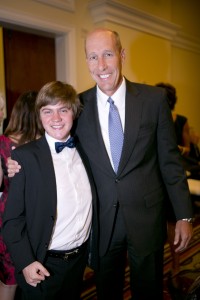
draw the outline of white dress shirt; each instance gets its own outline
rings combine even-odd
[[[49,145],[53,161],[56,179],[57,193],[57,216],[49,248],[49,250],[69,250],[79,246],[88,239],[91,227],[92,213],[92,197],[90,184],[84,165],[76,148],[71,148],[65,147],[60,153],[56,153],[55,148],[55,144],[56,140],[45,133],[47,141]]]
[[[113,165],[110,147],[109,137],[108,126],[108,120],[110,104],[107,101],[109,97],[100,90],[97,85],[97,103],[99,119],[101,130],[102,135],[108,155],[111,163],[113,167]],[[125,120],[125,101],[126,87],[125,80],[124,77],[122,83],[118,89],[111,97],[113,100],[118,109],[120,116],[123,130],[124,132]]]

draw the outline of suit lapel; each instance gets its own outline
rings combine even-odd
[[[57,200],[56,183],[55,173],[54,170],[53,163],[50,150],[47,142],[45,136],[43,136],[43,137],[37,140],[36,143],[36,149],[38,161],[38,164],[43,177],[43,183],[47,199],[49,204],[52,203],[54,211],[56,211],[56,207],[57,203],[56,198]]]
[[[77,132],[80,138],[81,143],[84,149],[90,160],[105,172],[109,173],[113,176],[114,172],[109,159],[104,143],[101,132],[98,115],[97,104],[96,92],[96,88],[97,87],[93,88],[87,93],[83,111],[79,119],[78,124],[78,128]],[[125,168],[130,157],[134,149],[138,134],[141,121],[142,109],[143,102],[140,96],[140,92],[136,84],[130,82],[126,79],[126,95],[125,102],[126,100],[125,113],[125,121],[124,142],[121,159],[119,165],[118,176],[122,173]]]
[[[126,95],[125,102],[126,100],[125,107],[125,120],[124,139],[124,143],[121,158],[119,167],[118,174],[122,173],[134,149],[139,131],[141,121],[142,109],[143,100],[140,97],[140,93],[138,89],[135,84],[130,82],[126,79]]]
[[[113,172],[113,170],[107,153],[101,132],[99,121],[97,105],[96,91],[96,87],[91,89],[89,94],[87,94],[87,99],[84,104],[84,108],[80,118],[78,122],[78,128],[77,132],[85,152],[91,161],[98,165],[104,172]]]

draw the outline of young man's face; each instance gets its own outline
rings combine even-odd
[[[52,137],[60,141],[66,141],[66,140],[70,133],[73,123],[73,112],[71,108],[69,109],[67,105],[62,103],[63,102],[60,102],[55,105],[49,105],[45,106],[40,109],[40,118],[43,126],[46,132]]]

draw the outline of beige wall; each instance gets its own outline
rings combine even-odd
[[[62,59],[60,68],[64,67],[68,72],[67,76],[64,71],[58,71],[58,79],[67,80],[74,84],[78,92],[88,88],[94,84],[88,73],[85,61],[84,46],[84,38],[87,32],[93,28],[100,25],[112,28],[120,33],[123,45],[126,50],[126,61],[124,67],[124,75],[131,80],[139,82],[144,82],[153,85],[160,81],[171,82],[177,89],[178,98],[177,111],[187,116],[191,125],[200,133],[200,120],[199,116],[200,106],[199,72],[200,68],[200,33],[198,24],[199,20],[199,1],[193,0],[125,0],[121,1],[117,0],[105,0],[99,1],[79,0],[69,1],[47,0],[42,2],[42,0],[0,0],[0,20],[7,21],[22,26],[50,32],[52,27],[58,41],[57,48],[59,52],[59,36],[61,36],[61,42],[63,46],[63,55],[57,55],[58,63]],[[53,6],[62,3],[66,3],[66,10],[62,8]],[[62,39],[65,35],[71,39]],[[51,5],[46,4],[47,1]]]

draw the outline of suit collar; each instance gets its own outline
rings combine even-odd
[[[84,108],[82,113],[78,120],[78,124],[76,132],[84,149],[85,152],[89,158],[89,160],[93,162],[97,162],[99,167],[102,168],[103,172],[110,172],[112,168],[104,143],[101,132],[99,121],[97,105],[97,95],[96,86],[83,93],[84,103]]]
[[[78,122],[78,128],[77,132],[80,138],[81,143],[83,146],[85,151],[89,158],[97,164],[99,168],[102,168],[104,172],[108,172],[113,175],[114,172],[111,165],[104,143],[101,132],[100,125],[98,119],[97,102],[96,91],[96,87],[94,87],[86,92],[85,103],[83,111],[81,116]],[[138,85],[129,81],[125,79],[126,83],[125,112],[125,122],[124,139],[124,143],[121,160],[119,166],[118,175],[124,175],[122,174],[133,151],[137,138],[139,130],[141,120],[142,112],[142,108],[143,102],[140,96],[141,94]]]
[[[121,173],[124,169],[127,164],[127,162],[132,153],[134,149],[138,134],[141,121],[142,111],[142,107],[143,103],[141,100],[140,96],[140,92],[136,84],[130,82],[130,81],[126,80],[126,84],[125,113],[125,119],[124,138],[124,142],[121,159],[118,172]]]

